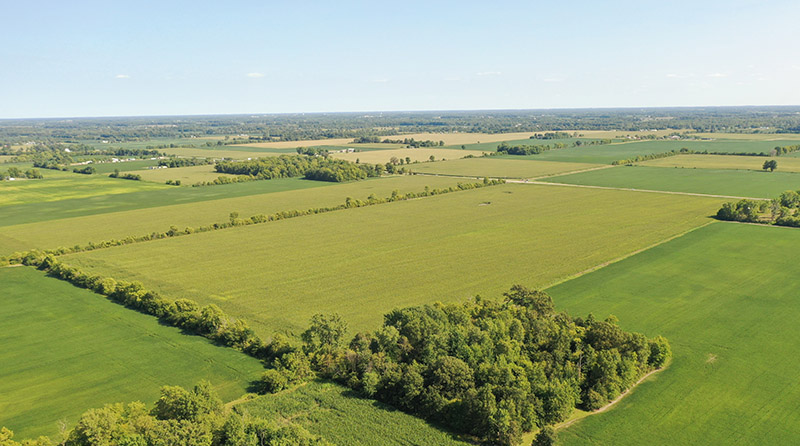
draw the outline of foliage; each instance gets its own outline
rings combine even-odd
[[[92,174],[96,173],[96,169],[92,166],[88,165],[82,168],[73,168],[73,172],[75,173],[86,174]]]
[[[725,202],[716,214],[716,218],[720,220],[771,224],[779,226],[800,227],[800,191],[787,190],[778,197],[770,201],[756,201],[744,199],[737,202]]]
[[[663,366],[669,347],[664,338],[649,340],[642,334],[623,332],[612,318],[597,322],[591,315],[586,319],[572,319],[564,313],[557,313],[548,294],[516,285],[508,292],[503,303],[476,298],[474,303],[445,305],[437,304],[396,310],[386,315],[383,327],[375,333],[358,333],[347,348],[342,348],[338,339],[341,328],[336,318],[313,317],[312,330],[325,333],[335,332],[337,336],[304,336],[307,348],[322,374],[403,410],[443,424],[457,431],[473,434],[493,444],[517,444],[523,431],[565,420],[576,406],[594,410],[613,399],[653,368]]]
[[[118,178],[123,179],[134,180],[138,181],[141,180],[141,175],[129,173],[122,173],[117,169],[115,169],[113,173],[109,174],[110,179],[111,178]]]
[[[235,162],[225,161],[216,163],[216,172],[249,176],[255,179],[268,179],[306,176],[308,179],[309,173],[316,179],[327,181],[338,181],[353,179],[361,179],[370,176],[380,176],[382,168],[378,166],[350,163],[345,161],[319,157],[281,155],[277,157],[267,157],[249,161]]]
[[[770,172],[774,171],[777,167],[777,161],[775,160],[768,160],[763,163],[762,168],[764,171],[769,170]]]
[[[198,158],[194,157],[190,158],[181,158],[174,157],[164,160],[159,160],[158,166],[163,166],[169,168],[174,168],[205,165],[213,164],[213,160],[209,158]]]

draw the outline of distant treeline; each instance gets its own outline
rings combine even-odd
[[[682,154],[699,154],[725,156],[750,156],[759,157],[778,156],[800,150],[800,145],[794,145],[792,146],[776,146],[770,153],[764,152],[710,152],[707,150],[701,151],[697,151],[684,147],[677,151],[673,150],[666,152],[641,155],[626,159],[616,160],[611,163],[613,165],[623,165],[669,157]]]
[[[113,173],[109,174],[110,179],[111,178],[115,178],[131,180],[140,181],[141,179],[141,175],[137,174],[127,173],[122,173],[118,170],[120,169],[115,169]]]
[[[208,382],[202,381],[190,390],[177,386],[163,386],[160,391],[161,395],[150,411],[142,402],[108,404],[101,408],[91,409],[83,413],[74,427],[63,433],[64,437],[62,441],[55,442],[46,437],[18,442],[13,439],[13,432],[4,427],[0,428],[0,445],[7,446],[240,446],[331,446],[327,441],[310,433],[302,426],[289,422],[279,423],[243,414],[236,410],[228,410]]]
[[[364,136],[353,139],[353,143],[357,144],[361,143],[365,144],[370,143],[400,144],[402,144],[413,148],[428,147],[433,147],[444,146],[445,144],[443,140],[438,141],[438,142],[431,140],[418,141],[413,138],[393,139],[387,138],[382,139],[376,136]]]
[[[564,143],[556,143],[552,145],[516,145],[512,146],[504,142],[497,146],[497,152],[512,155],[535,155],[554,149],[561,149],[569,147],[569,145]]]
[[[161,166],[169,168],[174,168],[194,166],[207,165],[213,164],[213,160],[209,158],[173,158],[161,160],[159,161],[158,166]]]
[[[384,170],[382,165],[359,164],[322,157],[291,155],[283,155],[276,157],[267,157],[249,161],[234,162],[230,161],[218,162],[215,167],[216,172],[248,176],[254,179],[269,179],[298,177],[305,176],[306,178],[325,181],[349,181],[380,176]]]
[[[778,198],[769,201],[744,199],[737,202],[730,202],[724,203],[717,213],[716,218],[721,220],[769,224],[780,226],[800,227],[800,191],[784,191]]]

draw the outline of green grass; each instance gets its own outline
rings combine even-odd
[[[118,279],[139,280],[170,298],[187,297],[205,303],[216,303],[230,314],[244,318],[264,336],[277,329],[297,334],[305,328],[311,315],[317,312],[342,314],[354,331],[377,328],[383,314],[393,309],[437,301],[457,301],[477,295],[498,296],[515,283],[542,286],[705,223],[723,200],[695,197],[517,184],[507,185],[255,225],[64,256],[63,262]]]
[[[93,242],[166,231],[173,225],[182,229],[188,226],[197,227],[227,221],[231,212],[239,212],[243,218],[262,213],[267,214],[288,210],[333,206],[344,203],[347,196],[364,200],[371,194],[381,197],[389,197],[394,189],[406,192],[421,192],[427,186],[433,188],[448,187],[464,179],[412,176],[393,176],[352,183],[336,184],[295,179],[261,181],[231,185],[194,188],[169,187],[182,191],[164,191],[146,196],[136,196],[138,202],[129,201],[109,203],[109,208],[87,208],[84,216],[57,218],[75,210],[62,203],[60,207],[51,204],[43,208],[41,216],[56,219],[1,227],[0,233],[0,256],[36,248],[42,249],[83,245]],[[145,208],[124,210],[137,203]],[[244,190],[252,194],[237,197]],[[4,214],[0,226],[7,220]],[[22,213],[19,217],[32,217]],[[188,194],[182,192],[188,188]]]
[[[189,186],[201,182],[212,181],[220,177],[236,177],[232,175],[215,172],[214,165],[201,165],[199,166],[193,166],[173,168],[166,168],[137,171],[134,172],[142,177],[142,181],[148,181],[160,183],[164,183],[168,180],[180,180],[183,186]]]
[[[83,411],[108,403],[141,400],[151,404],[157,399],[161,385],[191,386],[201,379],[209,379],[222,397],[229,400],[239,397],[263,369],[258,361],[232,349],[216,346],[201,337],[184,335],[178,329],[161,325],[156,319],[125,308],[91,292],[49,277],[31,267],[0,268],[2,288],[2,309],[0,316],[0,424],[13,430],[18,438],[58,434],[57,422],[65,418],[71,427]]]
[[[0,197],[17,204],[1,206],[2,216],[0,226],[12,225],[91,215],[206,201],[266,194],[281,191],[329,186],[330,183],[291,178],[202,187],[185,188],[147,182],[111,178],[70,173],[71,178],[65,181],[46,183],[43,179],[41,185],[34,185],[37,180],[30,180],[27,184],[33,185],[27,190],[16,191]],[[0,194],[7,184],[0,183]]]
[[[181,157],[213,158],[218,159],[222,158],[235,159],[239,160],[244,159],[279,155],[285,152],[276,152],[261,148],[237,146],[216,146],[212,147],[180,148],[159,149],[158,150],[169,155],[175,155]]]
[[[511,146],[520,145],[550,145],[552,146],[558,143],[563,143],[568,145],[572,145],[576,141],[580,140],[585,141],[590,141],[590,139],[576,138],[567,138],[546,140],[538,139],[528,139],[518,139],[506,141],[488,142],[484,142],[464,145],[465,150],[496,152],[497,150],[497,146],[504,142]],[[461,149],[461,144],[445,145],[444,148],[450,148]]]
[[[776,146],[791,145],[798,143],[790,140],[768,141],[718,140],[714,141],[682,141],[660,140],[658,141],[649,141],[618,143],[605,145],[586,146],[555,150],[551,150],[538,155],[522,156],[507,156],[516,159],[525,158],[541,160],[609,164],[617,160],[634,158],[639,155],[644,155],[667,152],[672,150],[679,151],[682,147],[697,151],[721,152],[730,153],[769,152]]]
[[[453,175],[500,178],[529,178],[547,176],[555,174],[583,170],[599,166],[591,164],[550,162],[523,160],[500,159],[493,157],[480,157],[445,161],[441,162],[413,164],[407,167],[413,172],[432,174]]]
[[[679,155],[642,162],[637,164],[646,166],[657,167],[669,167],[692,168],[716,169],[752,170],[761,171],[765,161],[770,160],[775,160],[778,164],[778,172],[800,172],[800,159],[783,156],[779,157],[764,157],[721,155],[694,155]]]
[[[739,197],[774,198],[783,191],[800,189],[800,174],[783,172],[740,171],[732,170],[666,168],[637,166],[638,167],[621,166],[612,168],[548,178],[542,181],[558,183],[668,191],[736,196]]]
[[[177,146],[204,146],[206,142],[210,142],[217,143],[213,140],[196,138],[155,138],[145,141],[138,141],[116,142],[105,143],[95,140],[84,140],[79,142],[100,150],[107,150],[123,148],[128,149],[140,149],[155,148],[156,146],[173,144]]]
[[[0,207],[4,221],[15,212],[10,206],[28,204],[38,206],[47,206],[46,203],[69,200],[77,203],[92,199],[115,200],[121,195],[149,193],[168,188],[168,186],[158,185],[136,181],[109,178],[105,176],[81,174],[41,169],[44,179],[7,181],[0,182]]]
[[[135,171],[139,171],[148,167],[158,165],[159,160],[151,160],[147,159],[145,160],[141,160],[121,162],[114,163],[110,162],[98,163],[92,163],[91,165],[95,170],[97,174],[108,174],[118,170],[122,172]],[[70,166],[70,170],[75,167],[80,168],[83,166]]]
[[[315,434],[320,435],[338,446],[381,445],[391,445],[404,446],[412,445],[463,446],[470,444],[456,439],[452,435],[433,426],[420,419],[375,401],[358,397],[344,387],[322,381],[314,381],[293,390],[265,396],[249,401],[238,406],[252,415],[280,421],[289,420],[305,427]]]
[[[797,248],[800,244],[800,230],[729,223],[715,223],[682,237],[548,290],[558,307],[576,316],[593,312],[597,317],[618,316],[623,328],[651,335],[662,334],[670,340],[674,353],[672,364],[650,381],[645,382],[610,411],[589,417],[559,433],[563,445],[710,445],[751,444],[792,445],[800,435],[800,414],[797,410],[800,390],[796,376],[800,344],[800,302],[795,285],[800,269],[797,262]]]

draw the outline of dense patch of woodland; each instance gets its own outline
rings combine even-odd
[[[327,441],[311,434],[301,426],[290,423],[278,425],[274,422],[239,413],[236,409],[227,410],[208,382],[201,382],[190,390],[177,386],[166,386],[161,388],[161,395],[150,411],[142,402],[109,404],[101,408],[88,410],[80,418],[75,427],[63,434],[63,439],[57,443],[46,437],[20,442],[13,441],[13,432],[5,428],[0,428],[0,446],[130,446],[330,446]]]
[[[376,165],[351,163],[343,160],[338,160],[325,157],[294,155],[283,155],[276,157],[268,157],[247,161],[238,162],[228,161],[218,162],[215,167],[216,172],[231,174],[244,175],[257,179],[269,179],[299,177],[304,176],[309,179],[325,181],[348,181],[380,176],[384,170],[384,166]]]
[[[789,190],[782,193],[779,197],[769,201],[744,199],[737,202],[730,202],[724,203],[717,213],[716,218],[721,220],[770,224],[781,226],[800,227],[800,191],[793,191]]]
[[[16,167],[11,166],[6,170],[0,170],[0,181],[4,181],[12,179],[42,179],[43,177],[39,170],[35,169],[28,169],[24,171]]]

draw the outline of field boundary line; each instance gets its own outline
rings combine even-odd
[[[619,166],[607,165],[601,165],[589,168],[537,176],[525,177],[521,177],[517,176],[513,177],[499,176],[472,176],[453,174],[449,174],[429,172],[419,172],[411,171],[412,175],[429,176],[437,176],[480,180],[484,178],[495,179],[502,179],[511,182],[526,182],[535,181],[540,179],[580,173],[596,170],[618,167]],[[543,161],[546,162],[550,162],[557,163],[557,161]]]
[[[586,185],[539,181],[529,181],[509,180],[506,182],[513,183],[539,185],[562,186],[571,187],[612,190],[653,193],[676,195],[693,196],[715,198],[740,199],[745,199],[759,201],[771,201],[767,198],[746,197],[712,194],[685,192],[652,190],[646,189],[627,188],[606,186]]]
[[[715,220],[711,220],[701,225],[684,231],[642,248],[636,250],[624,255],[605,262],[603,262],[590,268],[563,278],[562,278],[541,288],[545,290],[603,268],[612,264],[617,263],[628,258],[640,253],[651,249],[668,242],[674,240],[694,231],[719,222]]]

